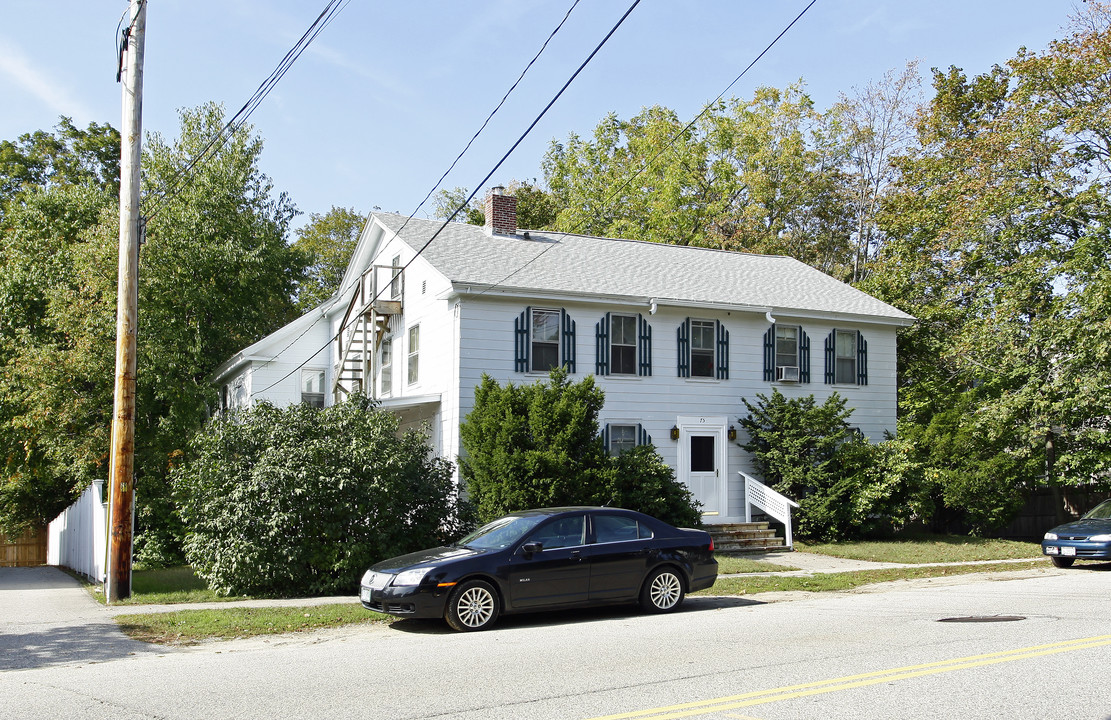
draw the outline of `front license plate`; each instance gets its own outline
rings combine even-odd
[[[369,602],[371,598],[371,589],[367,587],[361,587],[360,598],[362,602]]]
[[[1061,548],[1061,554],[1065,556],[1076,556],[1076,548],[1067,546]]]

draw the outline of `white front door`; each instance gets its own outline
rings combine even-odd
[[[727,472],[726,417],[701,417],[679,417],[677,424],[680,430],[679,447],[679,479],[684,482],[701,505],[701,513],[709,518],[727,515],[727,503],[726,486]]]

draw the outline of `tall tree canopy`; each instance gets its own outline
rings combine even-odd
[[[309,263],[305,279],[300,285],[297,296],[297,305],[300,312],[307,312],[326,300],[339,289],[344,274],[353,254],[366,220],[365,216],[353,209],[334,207],[326,214],[311,213],[309,224],[297,231],[298,238],[292,246],[307,256]]]
[[[880,242],[873,221],[877,196],[887,188],[886,161],[914,100],[912,67],[901,76],[892,76],[823,113],[816,110],[801,81],[784,89],[759,88],[751,100],[720,101],[706,108],[694,121],[684,121],[668,108],[654,106],[625,121],[612,114],[603,119],[588,140],[572,133],[565,141],[552,143],[543,161],[544,176],[559,212],[554,226],[561,230],[661,242],[790,255],[844,280],[861,279]]]
[[[211,160],[196,167],[174,194],[160,195],[224,124],[223,109],[211,104],[181,112],[181,136],[171,143],[157,135],[149,136],[143,158],[144,212],[151,212],[140,256],[136,457],[140,529],[169,529],[168,470],[214,398],[205,378],[223,359],[296,316],[293,298],[306,263],[302,255],[287,244],[290,223],[297,211],[285,195],[274,196],[271,183],[258,167],[263,143],[247,128],[236,133]],[[0,421],[4,465],[0,483],[0,522],[9,526],[51,519],[90,478],[107,476],[107,434],[112,407],[118,231],[117,180],[93,174],[72,183],[47,174],[45,184],[22,180],[17,201],[8,201],[1,226],[4,256],[0,269],[0,352],[3,356]],[[63,123],[61,137],[74,131]],[[154,524],[152,511],[163,519]]]
[[[1090,8],[1071,34],[1040,54],[1022,50],[1007,64],[970,79],[956,68],[934,74],[935,97],[917,122],[917,147],[898,161],[901,177],[882,214],[881,226],[889,238],[865,287],[920,318],[902,337],[904,430],[917,434],[953,506],[975,494],[1011,506],[1044,475],[1076,484],[1106,477],[1111,467],[1111,365],[1111,243],[1108,236],[1111,147],[1111,38],[1106,7]]]

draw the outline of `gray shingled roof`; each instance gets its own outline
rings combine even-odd
[[[598,295],[715,304],[730,304],[822,313],[843,313],[906,322],[913,320],[912,316],[792,258],[645,242],[533,231],[527,241],[521,236],[487,235],[482,227],[451,222],[423,253],[423,257],[455,285],[498,286],[544,292]],[[400,237],[415,250],[420,250],[442,222],[411,219]],[[373,214],[394,233],[405,223],[405,216],[381,212]]]

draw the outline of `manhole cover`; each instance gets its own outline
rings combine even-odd
[[[1026,618],[1022,616],[1004,615],[995,615],[993,616],[978,616],[956,617],[940,619],[938,622],[960,623],[981,623],[1004,622],[1011,622],[1025,620]]]

